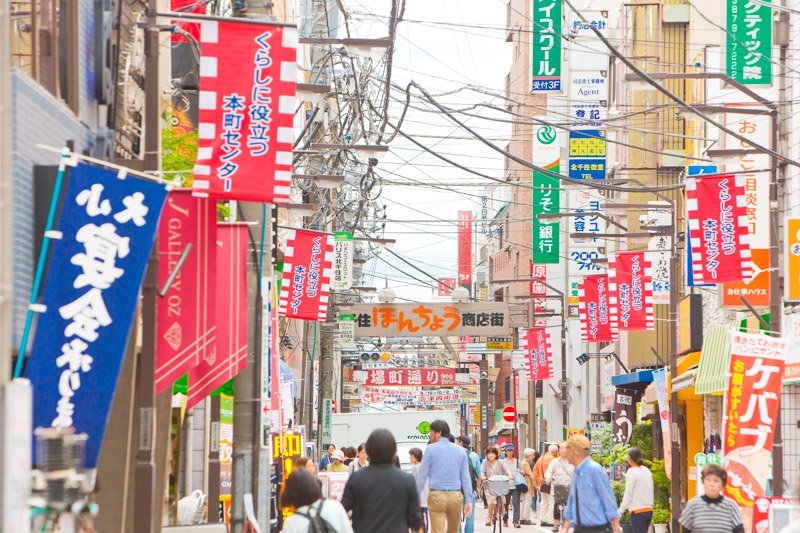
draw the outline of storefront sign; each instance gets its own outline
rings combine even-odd
[[[532,55],[531,71],[532,75],[531,92],[556,91],[561,91],[562,7],[562,0],[532,0]]]
[[[650,263],[646,257],[646,252],[625,252],[616,254],[613,260],[609,265],[609,280],[611,293],[616,297],[617,307],[618,326],[620,330],[654,330],[654,316],[652,296],[652,281]]]
[[[612,442],[615,444],[627,445],[631,437],[635,420],[635,401],[633,395],[625,393],[626,392],[618,390],[615,392],[614,411],[614,419],[612,431]]]
[[[616,340],[618,328],[617,321],[617,303],[610,291],[608,275],[593,275],[584,277],[579,286],[579,309],[581,320],[581,340],[588,342],[609,342]]]
[[[486,343],[486,348],[489,350],[509,350],[513,349],[513,340],[509,337],[488,337]]]
[[[729,481],[724,490],[726,494],[743,507],[752,507],[757,496],[764,496],[770,469],[771,452],[776,420],[775,416],[780,404],[786,344],[784,340],[757,334],[746,334],[735,332],[731,338],[731,353],[723,413],[723,434],[724,466],[728,473]]]
[[[365,371],[354,371],[353,376],[354,381],[362,383],[367,386],[451,386],[460,384],[456,378],[455,368],[427,368],[425,369],[404,369],[392,370],[380,369]]]
[[[459,286],[468,287],[472,284],[472,252],[472,213],[469,211],[458,211],[458,266]]]
[[[245,22],[229,19],[225,21],[203,20],[200,33],[198,150],[193,185],[196,194],[219,198],[288,204],[291,185],[294,134],[293,123],[296,105],[296,62],[297,28],[267,24],[249,20]]]
[[[664,368],[653,371],[653,380],[658,400],[659,418],[662,435],[664,462],[667,477],[671,478],[672,439],[671,434],[671,418],[669,408],[668,377],[668,370]]]
[[[530,261],[530,275],[533,280],[540,280],[547,283],[547,265],[538,265]],[[545,296],[547,293],[547,287],[542,283],[535,281],[530,281],[530,296]]]
[[[759,2],[751,0],[727,0],[727,22],[726,26],[727,40],[727,49],[726,58],[727,74],[737,82],[747,85],[770,85],[772,81],[772,10],[769,4],[770,0]]]
[[[333,409],[332,400],[327,398],[323,399],[322,426],[322,443],[331,443],[332,421],[332,417]]]
[[[608,80],[608,70],[572,70],[570,73],[570,87],[569,89],[571,101],[576,102],[586,101],[587,102],[604,102],[608,100],[608,93],[609,89]]]
[[[724,176],[686,179],[686,203],[687,219],[693,254],[692,264],[695,281],[705,283],[718,283],[748,280],[752,277],[751,255],[747,225],[744,176],[739,175]]]
[[[331,283],[331,288],[337,290],[344,290],[348,289],[352,286],[353,272],[353,237],[351,233],[347,232],[336,232],[334,235],[334,246],[333,269]]]
[[[49,270],[39,306],[39,316],[26,374],[34,390],[33,427],[74,428],[76,433],[87,433],[86,466],[95,469],[139,294],[167,192],[165,185],[102,168],[79,164],[70,172],[57,229],[61,236],[53,239]],[[33,462],[37,463],[35,445]]]
[[[669,266],[672,244],[672,236],[664,235],[659,235],[649,240],[648,247],[648,257],[651,263],[653,286],[653,304],[670,304],[670,270]],[[667,226],[673,223],[669,205],[664,202],[655,201],[647,203],[654,207],[647,212],[654,218],[656,226]]]
[[[543,214],[557,214],[560,209],[560,179],[538,171],[533,171],[532,212],[532,260],[534,264],[558,264],[560,260],[560,224],[557,220],[539,220],[536,215]],[[560,172],[560,142],[558,130],[552,126],[540,126],[534,131],[533,148],[533,162],[538,166],[556,173]]]
[[[569,176],[574,179],[601,180],[606,178],[606,141],[603,130],[588,130],[570,131],[569,136]]]
[[[795,302],[800,301],[800,218],[796,217],[790,217],[785,219],[785,236],[784,240],[785,246],[784,252],[785,264],[784,269],[785,291],[785,300]]]
[[[356,316],[356,337],[378,336],[383,337],[463,336],[509,336],[511,326],[508,304],[494,303],[470,302],[471,303],[437,304],[386,304],[382,303],[372,304],[357,304],[347,310]]]
[[[571,126],[578,128],[600,128],[604,126],[604,122],[608,117],[608,111],[606,106],[598,103],[593,103],[583,102],[581,103],[574,103],[570,105]]]
[[[334,246],[334,235],[293,229],[288,231],[279,308],[279,315],[288,318],[316,321],[325,321],[327,313]]]
[[[343,347],[353,347],[356,345],[355,340],[355,316],[351,314],[344,315],[340,315],[338,321],[340,345]]]

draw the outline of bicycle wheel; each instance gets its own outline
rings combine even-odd
[[[503,525],[503,502],[502,497],[497,496],[496,510],[495,523],[498,529],[498,533],[502,533]]]

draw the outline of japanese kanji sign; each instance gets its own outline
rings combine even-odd
[[[58,230],[62,237],[53,240],[49,271],[40,303],[43,308],[39,317],[26,374],[34,389],[33,427],[73,428],[88,435],[86,459],[87,468],[95,468],[139,293],[167,191],[163,185],[80,163],[71,173],[64,196]]]
[[[364,378],[361,382],[367,386],[454,386],[459,384],[456,379],[455,369],[451,368],[425,368],[423,369],[399,369],[395,370],[385,369],[376,369],[354,373],[354,381],[359,381],[359,377]]]
[[[537,280],[547,282],[547,265],[537,265],[530,261],[530,276],[534,281],[530,281],[530,296],[545,296],[547,293],[547,289],[545,285]]]
[[[609,266],[609,285],[611,293],[616,295],[618,324],[619,330],[654,330],[654,320],[652,294],[652,281],[650,263],[645,252],[625,252],[616,254]]]
[[[569,177],[576,179],[606,179],[606,140],[604,136],[605,132],[600,130],[592,130],[569,131]]]
[[[752,275],[751,256],[746,215],[744,177],[740,175],[724,176],[686,179],[686,199],[687,221],[693,256],[692,261],[694,280],[701,283],[719,283],[733,281],[749,280]]]
[[[662,435],[664,462],[667,477],[671,478],[672,473],[671,470],[672,445],[670,416],[669,405],[668,378],[668,368],[661,368],[653,371],[653,381],[656,392],[658,403],[660,426]]]
[[[371,336],[388,337],[457,336],[509,336],[511,331],[511,324],[508,305],[504,303],[469,302],[471,303],[437,304],[422,303],[418,304],[359,304],[345,309],[349,313],[355,315],[356,329],[355,333],[357,337]]]
[[[727,75],[740,83],[747,85],[770,85],[772,81],[771,57],[772,53],[772,9],[768,5],[770,0],[759,2],[751,0],[727,0]]]
[[[784,268],[785,290],[784,296],[787,301],[800,301],[800,218],[796,217],[788,217],[784,219],[785,221],[784,254],[785,259]]]
[[[336,232],[334,235],[334,247],[333,268],[331,284],[331,288],[337,290],[345,290],[352,287],[353,271],[353,237],[351,233],[347,232]]]
[[[438,287],[437,296],[449,296],[456,287],[458,283],[456,278],[438,278]]]
[[[179,378],[215,350],[216,320],[215,314],[216,238],[217,223],[216,201],[206,198],[193,197],[190,190],[172,190],[167,199],[159,228],[158,249],[159,255],[158,287],[163,287],[187,246],[192,246],[175,279],[163,298],[157,300],[155,386],[157,395],[170,387]]]
[[[607,229],[606,220],[597,214],[602,210],[603,196],[598,192],[589,188],[583,189],[570,189],[566,192],[568,205],[567,210],[576,213],[595,212],[588,214],[582,214],[568,217],[566,224],[569,233],[589,233],[596,234],[605,233]],[[601,267],[592,260],[601,258],[600,248],[606,246],[605,239],[600,237],[582,238],[569,237],[569,270],[571,274],[585,275],[601,273]]]
[[[189,373],[187,409],[190,409],[245,368],[247,360],[247,286],[246,275],[247,253],[247,225],[242,223],[233,224],[219,224],[217,230],[216,274],[215,297],[216,344],[214,351],[208,353]]]
[[[468,287],[472,284],[472,213],[469,211],[458,211],[458,285]]]
[[[551,348],[550,344],[549,335],[546,329],[542,327],[527,330],[525,337],[525,354],[526,356],[525,367],[527,379],[530,381],[550,379],[554,374]]]
[[[589,342],[610,342],[616,339],[618,330],[617,321],[617,306],[616,297],[610,291],[608,275],[593,275],[584,277],[579,286],[578,294],[579,298],[579,310],[581,321],[581,340]]]
[[[552,91],[561,91],[562,9],[562,0],[532,0],[532,7],[532,41],[531,92]]]
[[[648,256],[652,268],[653,300],[654,304],[670,304],[670,257],[672,253],[672,237],[668,235],[657,235],[648,241]],[[657,226],[669,226],[672,222],[671,207],[667,203],[659,201],[652,201],[647,204],[653,207],[647,210]]]
[[[535,264],[558,264],[560,260],[560,225],[558,220],[539,220],[536,215],[543,214],[558,214],[560,207],[560,179],[538,171],[533,171],[532,176],[533,189],[532,194],[532,259]],[[558,131],[553,126],[541,126],[535,130],[533,144],[533,162],[538,166],[556,173],[560,172],[560,145]]]
[[[612,443],[626,445],[629,441],[632,434],[633,426],[636,420],[636,413],[634,397],[625,391],[617,390],[615,392],[613,420],[612,435]]]
[[[742,507],[752,507],[757,496],[764,496],[770,467],[771,450],[782,388],[782,380],[784,372],[785,340],[756,334],[746,334],[735,332],[731,338],[731,355],[723,413],[723,443],[724,457],[723,464],[728,474],[728,482],[724,492]]]
[[[443,388],[399,387],[366,387],[362,387],[361,400],[366,403],[400,406],[437,405],[458,405],[462,403],[461,387]]]
[[[227,21],[206,20],[202,22],[200,35],[198,152],[193,187],[195,194],[223,198],[283,204],[288,203],[291,185],[293,132],[293,121],[296,104],[296,58],[297,28],[231,19]]]
[[[334,235],[300,230],[288,230],[287,237],[279,310],[279,315],[289,318],[317,321],[325,320],[327,312],[334,247]]]

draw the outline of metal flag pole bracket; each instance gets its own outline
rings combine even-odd
[[[181,254],[173,269],[169,274],[163,286],[157,293],[159,297],[164,297],[171,286],[192,249],[192,243],[188,243]]]

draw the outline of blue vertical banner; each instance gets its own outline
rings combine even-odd
[[[40,303],[40,313],[26,374],[32,383],[34,394],[34,427],[74,428],[76,432],[88,434],[86,467],[95,468],[133,319],[134,313],[167,191],[164,185],[102,168],[80,164],[72,170],[64,197],[61,215],[50,258],[48,275]]]

